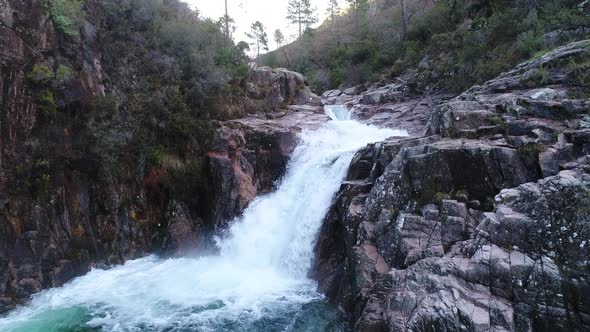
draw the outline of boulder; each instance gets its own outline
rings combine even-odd
[[[246,88],[247,97],[240,101],[246,105],[239,105],[244,108],[246,113],[273,112],[281,109],[289,105],[300,105],[321,106],[321,99],[311,91],[303,75],[282,68],[274,69],[267,67],[257,67],[250,71],[247,78]]]
[[[328,99],[338,97],[338,96],[342,95],[343,92],[340,90],[328,90],[323,93],[321,97],[324,99]]]

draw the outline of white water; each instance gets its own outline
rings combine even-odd
[[[388,129],[380,129],[353,121],[340,108],[337,112],[326,110],[335,120],[314,131],[306,131],[301,134],[301,142],[294,152],[286,174],[277,191],[271,194],[257,198],[232,227],[226,237],[218,241],[220,255],[198,258],[160,259],[153,256],[133,261],[109,270],[94,270],[62,287],[45,291],[37,295],[28,306],[18,309],[0,321],[1,331],[137,331],[322,331],[321,323],[313,322],[318,314],[308,314],[304,309],[307,304],[321,302],[322,296],[316,292],[316,284],[306,276],[312,264],[314,241],[333,197],[346,173],[354,152],[368,143],[407,133]]]
[[[344,105],[328,105],[324,107],[326,113],[332,120],[337,121],[343,121],[352,120],[352,112]]]

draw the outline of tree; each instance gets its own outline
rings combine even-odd
[[[227,0],[225,0],[225,16],[224,14],[225,22],[225,41],[224,45],[226,48],[230,38],[229,22],[230,18],[228,14],[228,9]]]
[[[408,29],[408,17],[406,5],[406,0],[402,0],[400,1],[401,13],[401,22],[402,30],[401,37],[402,41],[406,37]]]
[[[282,45],[284,41],[284,36],[280,29],[276,29],[274,33],[274,39],[277,45],[277,48],[280,48]]]
[[[288,5],[288,12],[287,19],[293,24],[298,24],[299,30],[299,37],[301,37],[303,29],[301,28],[304,26],[308,27],[314,23],[318,22],[318,18],[314,14],[315,9],[312,9],[311,5],[310,0],[289,0]]]
[[[249,51],[250,49],[250,47],[248,43],[244,41],[240,41],[236,46],[241,52]]]
[[[224,37],[226,38],[225,42],[226,48],[227,46],[227,41],[231,40],[233,36],[233,35],[237,29],[237,27],[234,19],[228,16],[223,16],[218,19],[217,24],[218,25],[220,30],[224,31]]]
[[[368,9],[368,0],[347,0],[348,4],[349,3],[354,14],[355,19],[355,23],[357,31],[359,31],[360,25],[360,19],[361,15],[365,14]]]
[[[327,10],[327,12],[330,18],[330,22],[331,30],[333,37],[336,38],[336,16],[340,15],[340,9],[339,5],[338,0],[329,0],[329,6]]]
[[[250,43],[254,46],[256,46],[257,58],[260,56],[260,52],[261,46],[264,50],[268,50],[268,38],[263,25],[260,21],[256,21],[256,22],[252,24],[250,32],[245,34],[254,42]]]
[[[334,21],[335,17],[339,15],[340,13],[340,9],[339,5],[338,0],[329,0],[329,5],[327,11],[331,21]]]

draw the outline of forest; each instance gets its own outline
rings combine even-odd
[[[309,20],[303,20],[304,32],[296,41],[260,57],[259,63],[274,67],[284,67],[303,73],[318,93],[340,87],[349,87],[366,82],[392,79],[411,69],[416,69],[430,81],[435,82],[439,89],[458,93],[473,85],[484,82],[524,60],[540,56],[552,48],[590,34],[590,21],[583,14],[579,1],[561,0],[380,0],[375,1],[361,0],[342,1],[332,0],[328,9],[328,20],[316,29],[310,28]],[[307,8],[315,8],[307,1],[298,1],[307,4]]]

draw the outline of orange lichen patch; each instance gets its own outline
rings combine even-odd
[[[233,167],[238,191],[240,208],[245,209],[249,204],[256,196],[257,192],[254,182],[251,176],[245,173],[240,166],[239,162],[237,160],[233,163]]]
[[[79,224],[73,229],[72,234],[75,239],[79,239],[85,236],[85,232],[84,228],[82,224]]]
[[[129,212],[129,219],[133,221],[137,221],[137,212],[136,214],[135,210],[131,209]]]
[[[63,190],[60,191],[63,193],[64,199],[70,208],[70,211],[74,213],[80,210],[80,204],[78,194],[76,188],[75,180],[67,176],[63,176]]]
[[[102,240],[108,242],[112,242],[114,239],[115,238],[115,234],[113,226],[110,224],[105,224],[102,228],[100,234],[101,241]]]
[[[17,216],[13,215],[9,210],[10,209],[6,208],[4,210],[4,214],[7,220],[11,226],[16,236],[18,236],[22,235],[23,229],[23,220]]]

